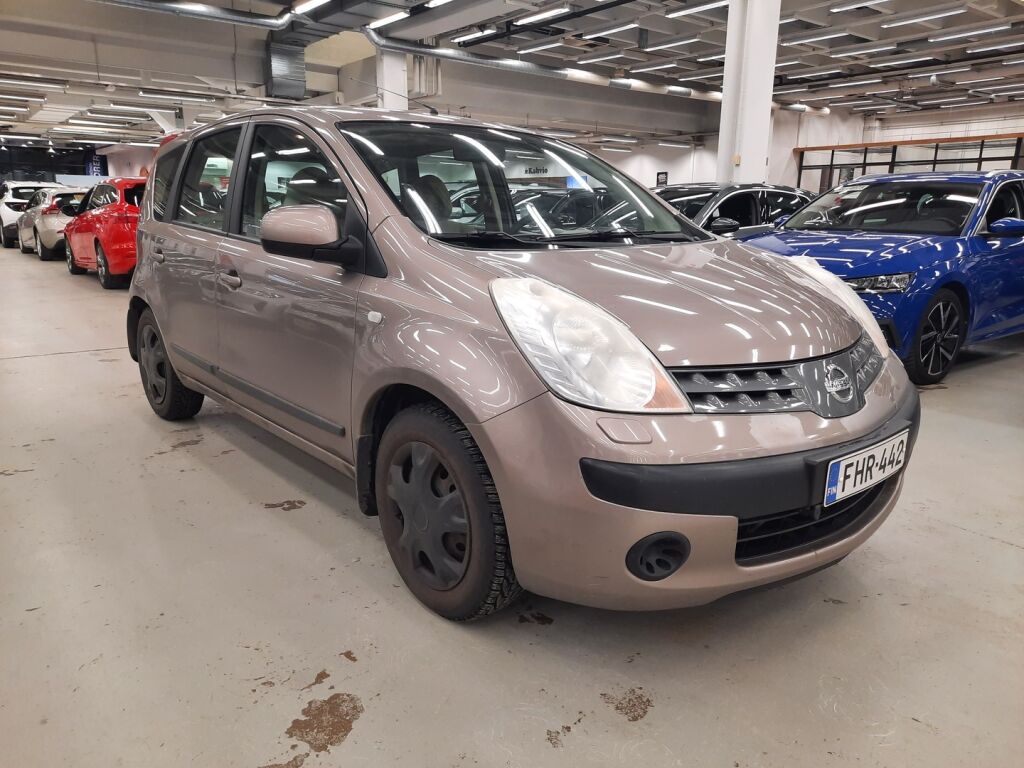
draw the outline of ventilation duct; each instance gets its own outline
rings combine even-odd
[[[227,23],[236,25],[256,27],[268,30],[283,30],[292,23],[309,19],[295,14],[289,9],[274,17],[201,3],[157,0],[91,0],[99,3],[175,15],[188,18]]]
[[[266,96],[274,98],[299,99],[304,98],[306,91],[305,49],[300,46],[281,43],[268,40],[266,46],[265,68]]]

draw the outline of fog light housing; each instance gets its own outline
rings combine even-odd
[[[684,535],[674,532],[659,532],[647,536],[639,540],[631,547],[626,556],[626,566],[631,574],[644,581],[660,581],[674,574],[686,561],[690,553],[690,542]]]

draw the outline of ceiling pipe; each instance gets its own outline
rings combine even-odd
[[[523,33],[542,30],[557,26],[561,23],[585,17],[598,12],[603,12],[634,1],[635,0],[607,0],[600,5],[591,8],[572,10],[556,16],[546,18],[539,22],[525,25],[516,25],[512,20],[506,23],[504,30],[471,39],[463,43],[459,43],[459,47],[470,47],[506,38]]]
[[[281,31],[294,22],[309,22],[308,17],[293,13],[290,9],[283,11],[275,17],[200,3],[156,0],[90,0],[93,2],[141,10],[164,13],[187,18],[227,23],[239,26],[248,26],[273,31]]]
[[[662,85],[633,78],[612,78],[576,68],[556,68],[524,61],[479,54],[460,49],[434,46],[416,42],[384,37],[374,30],[364,27],[362,31],[370,42],[379,50],[401,53],[409,55],[430,57],[510,72],[548,77],[557,79],[662,95],[670,95],[699,100],[721,102],[721,93],[717,91],[702,91],[687,87],[671,85]],[[820,115],[828,115],[830,110],[798,105],[776,104],[780,109]]]

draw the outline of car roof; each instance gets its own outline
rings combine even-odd
[[[656,188],[656,192],[668,190],[696,190],[719,191],[731,191],[747,189],[769,189],[807,195],[805,191],[794,187],[769,183],[728,183],[724,184],[713,182],[695,182],[689,183],[671,184]]]
[[[952,171],[948,172],[936,171],[906,173],[869,175],[858,177],[846,183],[872,183],[922,181],[947,181],[957,183],[982,183],[1015,179],[1024,179],[1024,171],[1002,170],[992,171]]]

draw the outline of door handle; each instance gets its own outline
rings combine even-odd
[[[242,284],[242,280],[234,270],[231,270],[227,272],[222,272],[219,276],[220,281],[229,288],[233,290],[240,288]]]
[[[159,263],[164,263],[166,257],[165,256],[163,248],[159,246],[154,246],[151,252],[151,255],[154,262]]]

